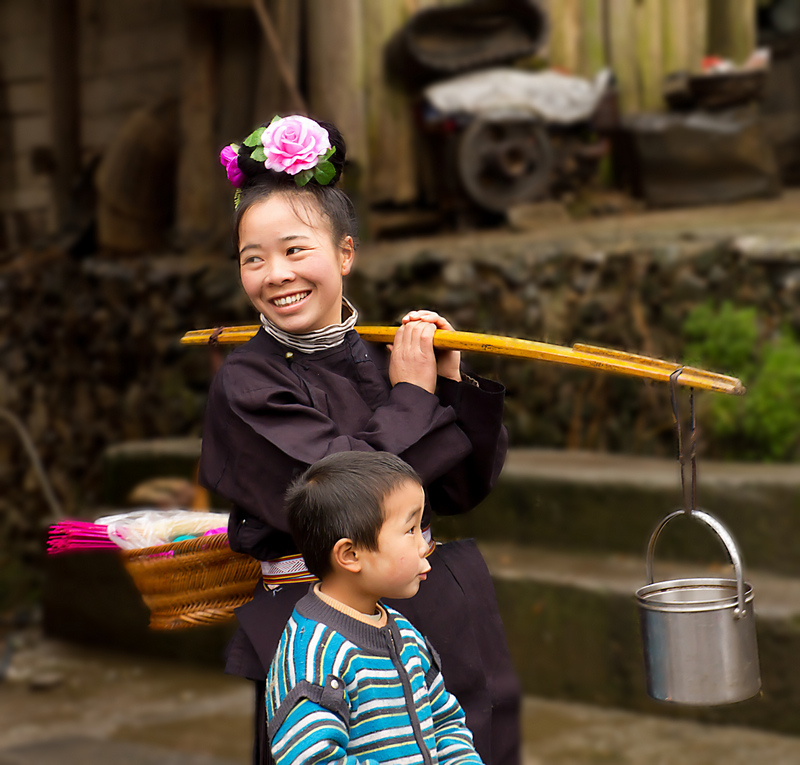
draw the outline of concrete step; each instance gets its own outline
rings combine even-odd
[[[746,578],[753,586],[763,693],[754,699],[722,707],[690,707],[654,701],[647,696],[635,590],[645,583],[644,559],[640,556],[576,553],[485,541],[479,545],[492,573],[512,655],[526,693],[544,697],[590,703],[712,723],[737,724],[794,734],[800,733],[800,666],[796,660],[800,646],[800,580],[754,569],[746,570]],[[731,575],[729,566],[711,565],[701,566],[664,560],[656,566],[656,579]]]
[[[682,504],[680,474],[678,461],[588,452],[518,449],[509,451],[506,465],[495,489],[481,505],[468,515],[435,519],[435,534],[442,538],[469,537],[492,542],[510,541],[553,549],[642,555],[653,529],[662,518]],[[730,530],[747,565],[792,576],[800,576],[800,465],[702,462],[698,463],[698,505],[716,517]],[[712,531],[698,524],[685,525],[677,520],[665,530],[659,542],[657,556],[703,562],[727,559]]]
[[[678,461],[590,452],[529,449],[511,449],[497,486],[483,504],[467,515],[435,519],[435,532],[439,538],[473,537],[491,542],[508,541],[565,550],[600,551],[637,555],[642,552],[656,523],[682,503]],[[719,463],[701,461],[698,466],[698,504],[728,526],[747,565],[800,577],[800,464]],[[193,478],[200,452],[200,439],[186,438],[131,442],[111,446],[104,456],[104,500],[109,507],[123,507],[126,496],[137,483],[148,478],[166,476]],[[675,521],[659,540],[659,554],[671,558],[703,562],[726,559],[713,533],[703,527],[688,528]],[[211,497],[215,507],[226,507],[222,499]]]

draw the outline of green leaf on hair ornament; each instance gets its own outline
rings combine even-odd
[[[328,161],[323,161],[315,167],[313,172],[315,180],[321,185],[328,185],[335,175],[335,167]]]
[[[266,129],[265,127],[259,127],[244,139],[243,144],[249,147],[255,147],[261,145],[261,137]]]
[[[311,179],[314,175],[314,170],[308,169],[302,171],[298,173],[294,176],[296,185],[299,187],[305,186]]]
[[[257,145],[250,156],[252,160],[259,162],[266,162],[266,156],[263,145]]]

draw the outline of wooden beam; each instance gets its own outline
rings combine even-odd
[[[46,35],[48,50],[47,79],[50,131],[55,164],[53,180],[54,199],[57,212],[57,225],[62,226],[68,222],[73,194],[73,185],[80,169],[81,140],[80,135],[80,86],[78,69],[79,49],[77,10],[77,0],[46,0]]]
[[[287,92],[290,103],[290,107],[293,112],[304,115],[308,114],[308,109],[305,99],[301,93],[296,82],[295,71],[286,56],[276,27],[268,11],[264,0],[253,0],[253,4],[258,20],[263,32],[281,80]]]
[[[282,116],[293,112],[293,98],[283,79],[276,75],[278,66],[274,52],[262,36],[263,43],[260,48],[254,112],[256,117],[255,123],[269,121],[277,114]],[[266,6],[281,43],[281,48],[286,65],[290,70],[295,83],[299,89],[299,72],[301,52],[301,16],[302,4],[294,0],[268,0]]]

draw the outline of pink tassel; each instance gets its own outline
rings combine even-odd
[[[107,526],[89,522],[73,520],[63,520],[50,527],[48,536],[47,549],[48,554],[60,554],[69,552],[108,549],[120,549],[108,536]]]

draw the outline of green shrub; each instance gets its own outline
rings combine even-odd
[[[784,461],[797,459],[800,454],[800,345],[790,330],[784,329],[767,338],[754,308],[738,308],[727,302],[718,308],[706,303],[693,310],[684,324],[684,335],[687,342],[685,353],[691,363],[739,377],[748,389],[744,397],[709,394],[698,407],[699,424],[707,433],[705,439],[710,456],[761,461]]]

